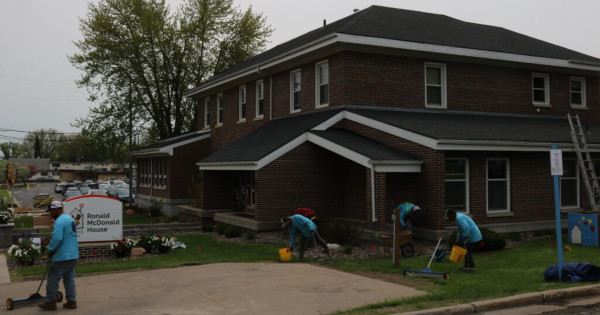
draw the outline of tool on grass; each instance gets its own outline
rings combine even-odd
[[[436,252],[443,238],[443,236],[441,236],[433,253],[429,263],[427,267],[419,271],[414,270],[410,270],[409,267],[405,268],[403,272],[403,275],[407,276],[416,276],[424,278],[442,279],[447,280],[449,279],[449,274],[448,272],[444,273],[440,273],[431,271],[430,266],[432,262]]]
[[[39,292],[48,272],[51,262],[51,257],[48,257],[48,261],[44,275],[36,292],[37,293],[30,294],[29,298],[24,299],[14,300],[11,298],[6,299],[6,306],[9,311],[16,307],[20,307],[36,305],[39,303],[45,302],[47,296],[42,296]],[[60,291],[57,292],[57,297],[56,301],[60,303],[63,299],[63,293]]]

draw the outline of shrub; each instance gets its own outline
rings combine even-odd
[[[256,234],[252,232],[249,232],[245,234],[245,238],[248,240],[252,240],[256,239]]]
[[[18,261],[21,265],[32,265],[35,259],[41,256],[41,252],[39,247],[33,244],[32,240],[28,235],[22,238],[20,243],[11,246],[7,251],[8,256],[10,259]]]
[[[353,247],[349,245],[344,245],[341,250],[344,254],[348,255],[352,254]]]
[[[231,225],[227,224],[219,224],[217,227],[217,232],[219,235],[223,235],[228,227]]]
[[[362,231],[357,224],[346,220],[342,221],[325,220],[321,220],[319,227],[319,233],[326,242],[330,243],[334,243],[342,245],[353,245],[358,244]]]
[[[239,228],[237,226],[231,225],[224,231],[224,235],[228,238],[234,238],[239,237],[241,236],[241,232]]]
[[[205,233],[209,232],[213,232],[214,230],[214,225],[212,224],[204,224],[203,226],[202,224],[201,231]]]
[[[200,174],[198,173],[199,174],[191,175],[190,181],[189,179],[187,187],[187,193],[189,197],[192,201],[192,204],[196,206],[200,206],[201,202],[201,188],[202,178]]]
[[[537,230],[539,231],[534,231],[534,236],[537,237],[541,237],[545,235],[545,231],[541,230]]]
[[[172,221],[178,221],[179,218],[178,215],[174,215],[168,216],[170,215],[163,215],[162,217],[162,221],[165,223],[170,223]]]
[[[156,199],[157,198],[152,198],[149,203],[146,207],[145,209],[147,213],[151,216],[155,217],[159,217],[163,215],[162,204],[162,198]]]
[[[507,240],[516,241],[520,241],[521,239],[521,234],[517,232],[513,232],[505,235],[505,239]]]
[[[505,236],[501,234],[486,228],[479,228],[483,238],[484,247],[479,243],[475,244],[474,251],[490,251],[504,249],[506,246],[506,241]],[[457,231],[455,231],[448,237],[448,243],[452,246],[456,240],[457,235]]]

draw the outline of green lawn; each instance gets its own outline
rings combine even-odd
[[[175,267],[185,265],[218,263],[223,262],[258,262],[275,261],[279,259],[278,249],[283,247],[283,244],[268,244],[237,242],[233,243],[216,241],[211,236],[203,235],[178,235],[177,240],[186,243],[187,249],[173,249],[169,253],[154,257],[123,261],[104,262],[88,264],[78,264],[76,271],[78,276],[110,272],[132,270],[145,270]],[[10,271],[12,281],[43,275],[45,266],[35,266],[33,267],[23,267]]]
[[[443,263],[432,262],[431,270],[435,272],[450,272],[450,280],[425,280],[438,284],[434,286],[424,286],[417,288],[430,293],[424,296],[388,301],[336,314],[389,314],[404,311],[417,310],[509,296],[529,292],[534,292],[583,285],[587,283],[572,284],[552,282],[546,282],[543,277],[543,272],[549,267],[557,263],[557,255],[556,248],[551,245],[556,238],[544,238],[523,245],[515,249],[509,249],[488,253],[484,257],[478,254],[474,257],[477,268],[477,274],[466,274],[457,269],[462,266],[448,260]],[[362,260],[338,259],[324,261],[321,263],[347,271],[376,271],[384,273],[401,273],[404,268],[408,267],[412,270],[420,270],[427,267],[430,257],[401,258],[401,267],[396,268],[392,267],[390,259]],[[563,262],[584,262],[593,263],[600,266],[600,258],[597,247],[586,247],[571,245],[573,249],[571,253],[563,255]],[[565,238],[562,244],[568,244]]]

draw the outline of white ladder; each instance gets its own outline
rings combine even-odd
[[[594,168],[594,164],[590,154],[586,140],[584,131],[582,127],[577,112],[574,117],[569,113],[567,114],[571,130],[572,138],[579,164],[583,177],[592,210],[593,211],[598,211],[598,204],[600,204],[600,186],[599,186]]]

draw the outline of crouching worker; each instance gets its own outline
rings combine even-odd
[[[401,226],[401,230],[411,230],[413,225],[413,214],[418,214],[416,213],[420,211],[420,207],[408,202],[404,202],[397,207],[398,210],[399,208],[399,219]]]
[[[464,266],[459,270],[468,271],[475,271],[475,264],[473,258],[473,249],[476,244],[482,240],[482,234],[473,220],[468,216],[451,209],[447,209],[446,213],[448,220],[455,221],[457,225],[457,237],[455,245],[460,245],[464,242],[467,252]]]
[[[325,252],[332,258],[332,254],[324,240],[320,236],[317,230],[317,226],[312,221],[301,215],[293,215],[281,220],[282,224],[282,228],[287,228],[290,234],[290,251],[293,251],[296,241],[297,235],[300,236],[299,260],[303,259],[305,250],[310,241],[314,238],[317,243],[322,246]]]
[[[63,304],[63,308],[72,309],[77,308],[76,298],[75,275],[75,266],[79,257],[77,236],[75,220],[69,215],[63,212],[63,204],[59,201],[52,201],[50,208],[50,215],[55,221],[52,233],[52,237],[47,249],[48,259],[53,259],[49,269],[46,290],[47,294],[45,303],[41,303],[37,306],[44,310],[57,310],[57,294],[60,279],[62,278],[66,294],[67,302]]]

